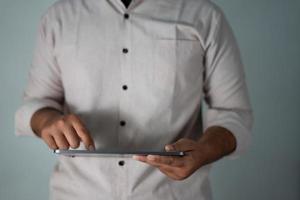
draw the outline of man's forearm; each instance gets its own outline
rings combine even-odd
[[[35,134],[39,137],[41,136],[41,131],[45,125],[55,118],[62,115],[63,114],[59,111],[55,109],[51,108],[43,108],[34,113],[31,120],[31,126]]]
[[[198,142],[202,147],[206,153],[205,154],[205,158],[206,158],[203,164],[207,164],[215,161],[231,153],[235,150],[237,143],[236,145],[236,140],[234,135],[227,129],[219,126],[212,126],[207,129],[199,139]]]

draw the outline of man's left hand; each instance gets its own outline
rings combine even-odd
[[[198,169],[202,166],[213,162],[231,153],[236,149],[237,145],[236,139],[232,132],[225,128],[220,126],[210,126],[203,134],[198,141],[190,140],[192,139],[183,138],[177,141],[176,143],[167,145],[165,147],[166,151],[186,151],[186,155],[182,157],[149,155],[147,156],[139,156],[135,155],[133,158],[140,161],[147,163],[153,166],[158,168],[161,172],[165,174],[170,178],[176,180],[182,180],[188,177],[192,174]]]
[[[205,146],[200,144],[200,143],[190,139],[183,138],[177,141],[176,143],[167,145],[165,147],[166,151],[187,151],[183,157],[175,156],[169,156],[149,155],[145,156],[137,155],[133,156],[134,159],[147,163],[153,166],[158,168],[161,172],[165,174],[169,177],[174,180],[182,180],[188,177],[192,174],[199,168],[205,164],[205,157],[206,153]]]

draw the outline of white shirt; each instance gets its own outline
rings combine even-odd
[[[253,118],[240,53],[233,33],[221,9],[209,0],[133,0],[127,10],[120,0],[59,0],[49,7],[41,18],[38,29],[37,40],[29,76],[29,81],[25,90],[23,104],[16,113],[16,135],[35,135],[30,126],[30,120],[34,112],[43,107],[51,107],[69,113],[75,113],[80,117],[90,131],[95,142],[96,148],[152,149],[158,150],[182,137],[197,139],[208,126],[216,125],[225,127],[233,133],[237,141],[237,149],[226,157],[234,159],[240,156],[249,147]],[[209,176],[211,164],[203,166],[187,179],[180,181],[171,180],[154,167],[130,158],[71,158],[59,156],[50,180],[50,199],[55,200],[99,199],[164,200],[205,200],[212,199]],[[208,107],[203,121],[201,115],[201,103],[205,99]],[[126,161],[122,167],[118,164],[120,160]]]

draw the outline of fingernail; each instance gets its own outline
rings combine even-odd
[[[139,160],[139,157],[137,155],[133,155],[132,158],[136,160]]]
[[[88,149],[91,151],[94,151],[95,149],[96,148],[92,145],[89,145]]]
[[[165,147],[166,151],[170,151],[174,149],[173,148],[171,145],[166,145]]]
[[[156,157],[153,155],[149,155],[148,154],[147,159],[154,161]]]

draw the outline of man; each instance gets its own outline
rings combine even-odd
[[[203,200],[212,199],[209,177],[209,172],[213,162],[225,156],[231,159],[239,157],[248,148],[253,120],[243,68],[237,44],[231,29],[222,11],[214,4],[207,0],[135,0],[123,2],[119,0],[60,0],[53,4],[41,18],[38,31],[38,37],[30,71],[29,81],[24,94],[24,102],[16,114],[16,134],[38,136],[52,149],[78,148],[91,150],[100,148],[143,149],[158,149],[187,151],[187,155],[183,157],[137,156],[130,158],[112,158],[59,157],[50,180],[50,198],[68,200],[95,199],[194,200]],[[202,126],[201,108],[202,98],[206,101],[208,107]]]

